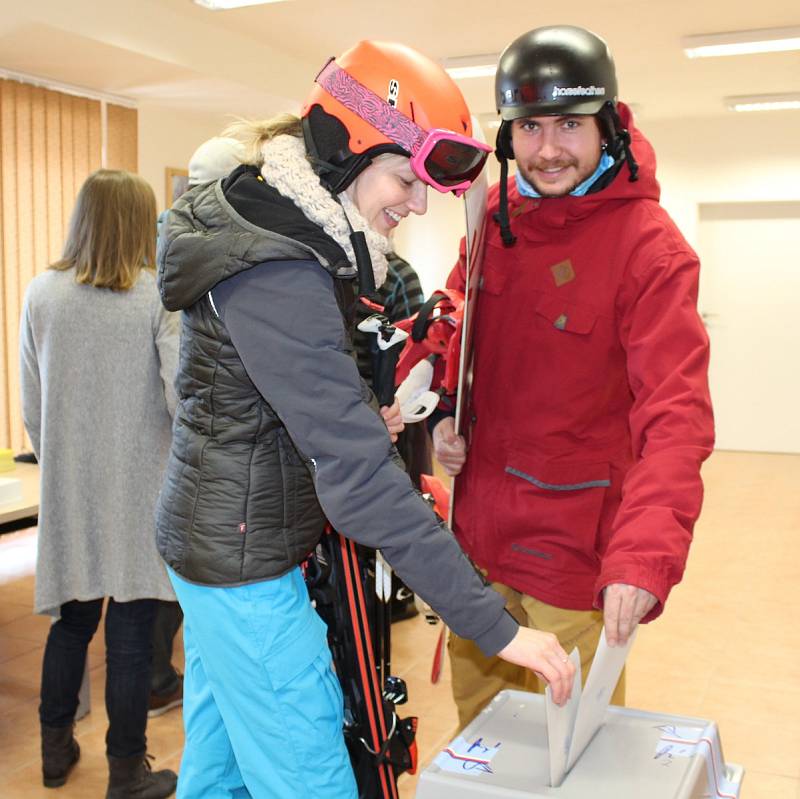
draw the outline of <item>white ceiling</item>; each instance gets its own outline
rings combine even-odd
[[[512,39],[531,28],[549,24],[579,24],[594,30],[608,40],[617,61],[621,98],[635,104],[640,117],[657,119],[725,114],[724,96],[800,91],[800,52],[687,60],[679,46],[682,35],[800,25],[800,4],[795,0],[601,0],[574,0],[567,4],[535,4],[527,0],[482,1],[466,0],[405,0],[393,3],[364,0],[302,0],[214,13],[185,0],[27,0],[0,0],[0,68],[182,109],[257,115],[295,108],[309,88],[311,78],[329,55],[335,55],[362,38],[397,40],[410,44],[436,59],[499,51]],[[459,81],[473,113],[494,115],[493,80],[488,78]]]

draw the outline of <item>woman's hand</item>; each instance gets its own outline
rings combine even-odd
[[[397,442],[398,434],[404,430],[404,425],[399,400],[395,399],[391,406],[381,406],[380,411],[381,415],[386,425],[393,443]]]
[[[553,700],[559,705],[563,705],[571,695],[575,672],[575,668],[554,634],[525,627],[520,627],[514,639],[497,655],[505,660],[532,670],[550,685]]]

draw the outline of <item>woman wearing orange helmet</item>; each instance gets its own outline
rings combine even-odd
[[[322,69],[300,119],[287,114],[262,123],[239,123],[227,132],[246,144],[246,162],[224,179],[191,189],[172,208],[159,244],[159,286],[167,309],[184,311],[173,446],[157,513],[158,546],[185,614],[186,666],[184,704],[186,739],[177,796],[225,796],[345,798],[358,795],[342,735],[342,693],[331,666],[324,625],[311,607],[299,566],[319,540],[326,523],[382,553],[409,586],[431,604],[458,634],[475,639],[483,650],[537,670],[549,680],[559,701],[568,695],[573,673],[555,637],[520,628],[414,489],[395,457],[390,435],[396,417],[385,408],[386,424],[357,372],[348,330],[356,295],[384,281],[389,232],[409,213],[425,213],[427,186],[461,194],[481,170],[489,148],[471,138],[470,118],[458,88],[438,65],[403,45],[364,41]]]

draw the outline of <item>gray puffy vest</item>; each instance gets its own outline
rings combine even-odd
[[[200,186],[183,196],[172,209],[159,241],[159,286],[164,304],[170,310],[183,309],[179,370],[176,385],[180,402],[174,419],[172,448],[156,513],[157,546],[166,563],[183,578],[200,584],[235,585],[280,576],[303,560],[319,540],[326,522],[316,496],[310,463],[298,452],[281,421],[253,385],[207,292],[218,282],[248,268],[267,268],[270,260],[314,259],[335,276],[352,269],[340,247],[271,188],[253,180],[253,173],[242,167],[223,183]],[[340,309],[352,295],[352,280],[336,280]],[[259,215],[258,226],[237,211],[225,195],[230,190],[230,197],[243,200],[242,214]],[[261,216],[278,219],[279,231],[262,228]]]

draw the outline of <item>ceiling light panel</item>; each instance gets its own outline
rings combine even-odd
[[[243,7],[282,2],[287,0],[193,0],[194,3],[210,10],[225,10]]]
[[[729,110],[739,112],[770,111],[793,110],[800,110],[800,92],[781,94],[768,94],[725,98],[725,105]]]
[[[751,30],[684,37],[681,42],[686,55],[691,58],[727,56],[800,50],[800,27],[792,27]]]
[[[495,75],[499,57],[498,53],[459,57],[446,59],[441,63],[452,79],[463,79],[485,77],[491,77]]]

